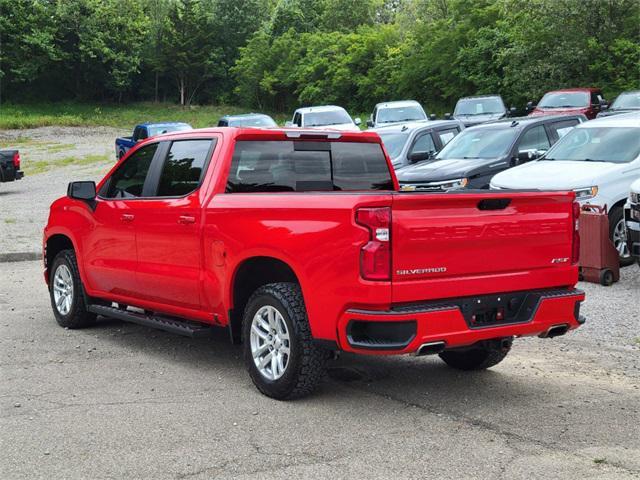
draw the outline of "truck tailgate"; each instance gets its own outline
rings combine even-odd
[[[432,194],[408,193],[394,194],[392,212],[392,299],[393,303],[414,302],[443,298],[573,285],[577,280],[577,267],[571,264],[573,233],[573,192],[477,192]]]

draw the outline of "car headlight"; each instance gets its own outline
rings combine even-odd
[[[593,198],[597,195],[598,191],[598,186],[593,186],[591,187],[581,188],[572,190],[575,192],[576,200],[580,201],[589,199]]]
[[[468,184],[468,178],[463,178],[459,179],[451,180],[443,182],[440,183],[440,187],[444,190],[463,188]]]

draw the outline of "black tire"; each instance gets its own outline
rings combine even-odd
[[[609,269],[605,269],[601,271],[599,276],[600,284],[604,286],[611,286],[614,282],[614,276],[613,272]]]
[[[71,329],[83,328],[92,325],[96,319],[96,315],[87,311],[84,288],[80,277],[74,250],[69,249],[58,252],[51,265],[49,287],[51,303],[54,315],[58,324],[63,327]],[[55,273],[62,264],[70,271],[73,284],[73,289],[71,297],[71,306],[68,313],[63,314],[57,309],[54,297],[54,285]]]
[[[621,221],[624,222],[624,211],[622,207],[614,207],[609,213],[609,232],[610,238],[613,243],[614,232],[617,226]],[[620,255],[620,266],[627,266],[632,265],[634,261],[633,256],[632,257],[630,251],[626,257]]]
[[[296,283],[275,283],[265,285],[256,290],[250,298],[246,306],[243,318],[242,333],[245,365],[254,384],[260,392],[272,398],[282,400],[300,398],[311,394],[325,375],[325,367],[330,355],[329,351],[313,343],[301,289]],[[290,353],[287,366],[281,377],[275,380],[268,379],[258,370],[251,351],[250,336],[252,322],[257,311],[264,306],[271,306],[277,309],[282,316],[289,333],[289,343]]]
[[[458,370],[471,371],[483,370],[494,366],[501,362],[509,353],[511,346],[511,342],[485,342],[464,350],[454,350],[444,351],[439,354],[440,358],[449,366]]]

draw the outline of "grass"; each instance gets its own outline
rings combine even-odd
[[[110,126],[131,130],[137,123],[165,121],[180,121],[187,122],[196,128],[215,126],[219,118],[226,114],[246,113],[250,110],[235,106],[192,106],[187,109],[174,104],[160,103],[147,103],[109,104],[103,105],[65,102],[59,103],[4,104],[0,108],[0,129],[23,129],[47,126]],[[276,114],[272,115],[276,121],[283,124],[289,116],[284,114]]]
[[[78,166],[82,166],[91,165],[97,163],[107,162],[111,159],[111,155],[89,155],[82,157],[76,157],[70,156],[55,160],[43,160],[26,163],[22,166],[26,175],[33,175],[45,172],[51,169],[73,165]]]
[[[4,220],[5,224],[14,224],[16,223],[16,219],[14,218],[7,218],[5,219]]]
[[[593,461],[596,464],[606,464],[607,462],[606,458],[594,458]]]

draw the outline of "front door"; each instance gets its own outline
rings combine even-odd
[[[137,213],[148,184],[151,165],[159,144],[150,144],[138,150],[114,171],[100,189],[96,202],[96,206],[89,219],[92,224],[83,244],[85,267],[88,285],[92,289],[112,295],[134,296],[138,290],[136,278],[137,262],[136,233]]]
[[[213,152],[215,139],[192,139],[163,142],[161,160],[154,164],[153,182],[157,187],[152,197],[143,202],[137,216],[138,280],[141,298],[166,305],[194,310],[200,309],[201,303],[200,295],[202,268],[202,215],[200,186]]]

